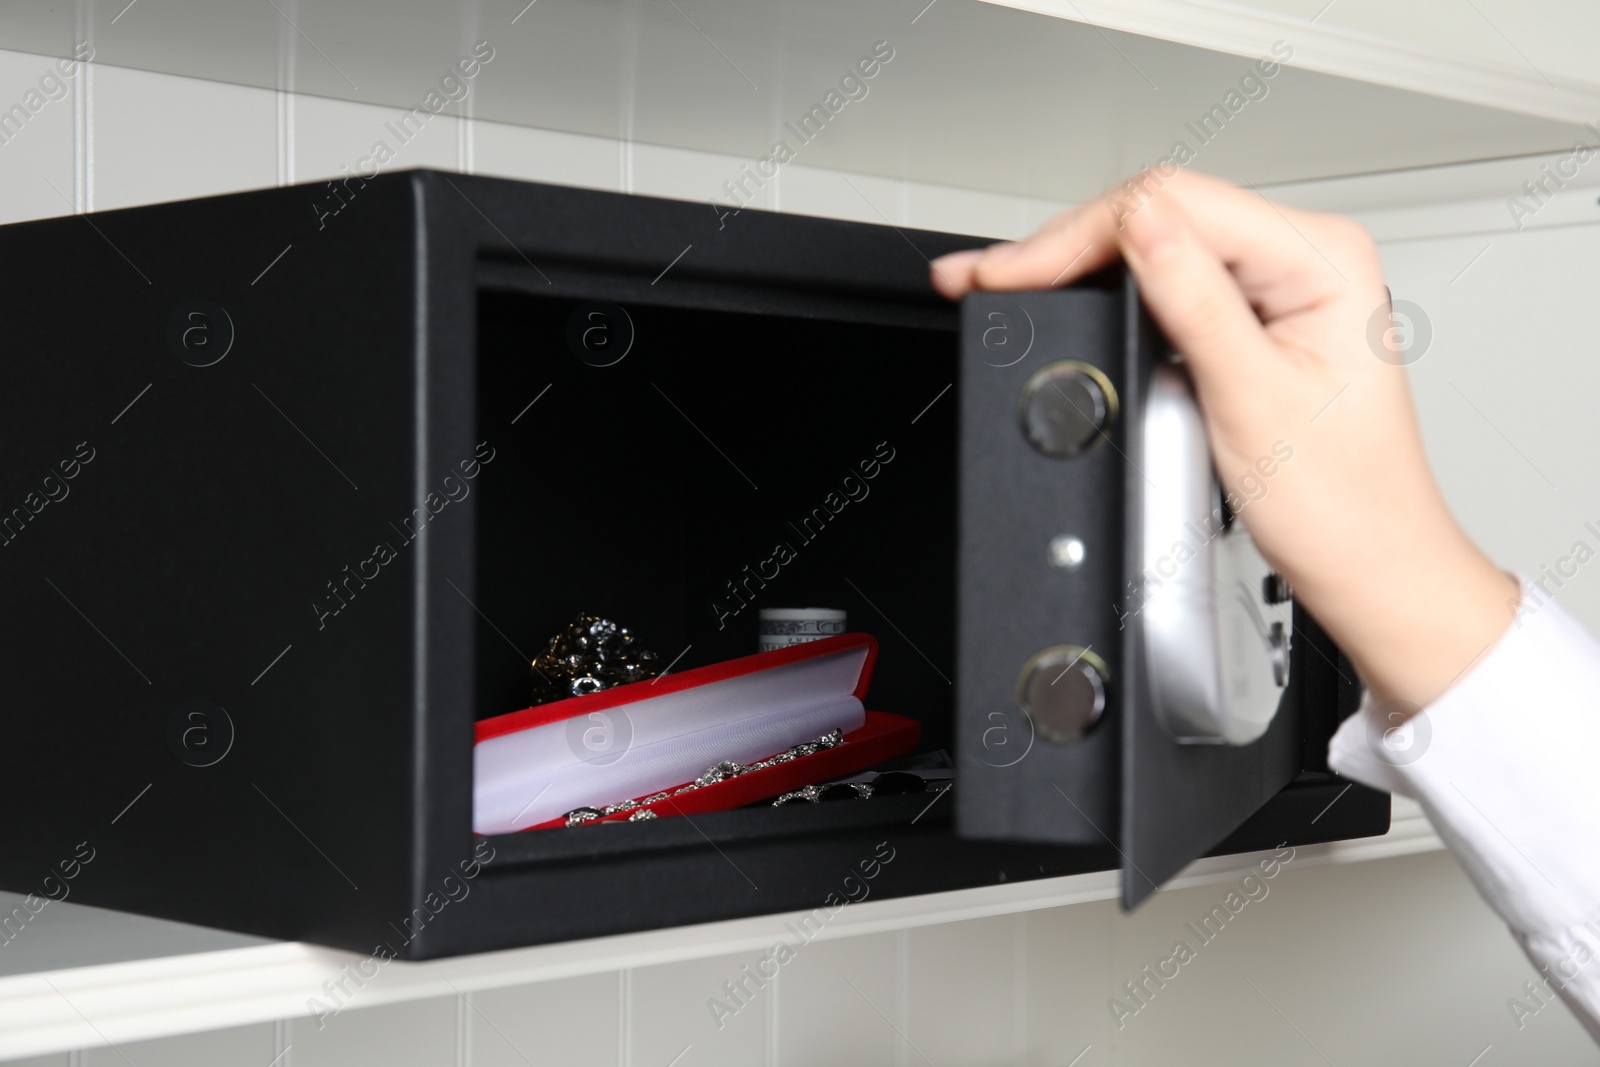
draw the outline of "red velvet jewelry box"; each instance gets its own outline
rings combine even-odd
[[[565,826],[567,811],[642,801],[588,821],[609,821],[695,813],[738,807],[806,785],[858,771],[914,748],[921,732],[918,720],[865,709],[864,702],[877,654],[877,641],[868,634],[850,633],[731,660],[518,711],[478,722],[474,755],[474,830],[482,834]],[[836,729],[843,742],[677,793],[723,760],[748,765],[812,742]]]

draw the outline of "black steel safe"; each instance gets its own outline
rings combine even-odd
[[[9,609],[0,888],[27,893],[75,901],[283,938],[423,958],[818,907],[884,841],[895,853],[873,884],[877,899],[1122,867],[1130,905],[1197,855],[1377,834],[1388,828],[1388,798],[1330,775],[1322,753],[1357,694],[1350,665],[1298,608],[1287,686],[1272,729],[1247,747],[1177,745],[1147,718],[1137,638],[1116,608],[1139,568],[1128,547],[1140,445],[1128,429],[1162,345],[1120,271],[1061,292],[974,296],[959,310],[928,289],[928,258],[980,242],[963,237],[418,170],[0,227],[6,355],[1,363],[0,582]],[[924,749],[948,749],[958,765],[952,792],[476,838],[470,833],[473,722],[526,705],[529,657],[580,610],[616,617],[679,669],[753,652],[760,606],[838,606],[882,644],[868,706],[921,719]],[[1063,460],[1019,445],[1016,391],[1053,359],[1096,367],[1122,405],[1100,448]],[[1042,643],[1090,644],[1110,673],[1104,716],[1074,744],[1040,738],[1014,695],[1015,672]],[[893,453],[878,475],[772,578],[751,583],[751,569],[864,458]],[[1076,570],[1051,565],[1037,536],[1071,527],[1086,552]]]

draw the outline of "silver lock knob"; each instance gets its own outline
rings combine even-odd
[[[1019,414],[1023,434],[1032,446],[1045,455],[1057,458],[1070,458],[1087,452],[1104,439],[1117,414],[1117,397],[1114,387],[1102,372],[1087,364],[1075,361],[1060,361],[1044,367],[1029,378],[1022,391]]]
[[[1076,742],[1099,721],[1106,708],[1109,671],[1104,662],[1091,651],[1070,644],[1044,648],[1025,663],[1018,677],[1016,698],[1021,711],[1030,719],[1038,736],[1048,741],[1065,744]]]

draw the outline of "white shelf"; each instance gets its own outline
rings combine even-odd
[[[984,0],[993,3],[1111,30],[1182,43],[1206,50],[1251,57],[1266,53],[1274,41],[1292,42],[1295,67],[1355,81],[1576,124],[1591,122],[1600,111],[1600,87],[1591,80],[1548,76],[1522,56],[1520,62],[1502,62],[1483,57],[1449,53],[1384,36],[1274,12],[1257,5],[1241,5],[1219,0]]]
[[[937,0],[923,9],[894,0],[691,0],[601,5],[584,0],[495,0],[473,5],[400,0],[342,0],[294,8],[292,27],[280,6],[248,0],[178,0],[127,7],[125,0],[88,0],[78,5],[20,5],[4,15],[7,48],[64,56],[80,38],[93,44],[94,62],[410,109],[481,39],[495,50],[461,103],[445,109],[480,119],[761,160],[784,138],[804,166],[1066,201],[1081,199],[1186,142],[1199,169],[1258,185],[1557,150],[1583,135],[1579,123],[1600,113],[1600,85],[1544,77],[1535,70],[1424,48],[1216,0]],[[894,58],[813,139],[802,144],[785,128],[824,99],[876,41],[887,41]],[[1281,40],[1294,56],[1214,137],[1198,138],[1188,127],[1236,92],[1255,61]]]
[[[367,957],[301,943],[266,942],[68,904],[48,906],[51,925],[25,931],[47,943],[31,949],[41,969],[0,978],[0,1058],[48,1053],[315,1014],[314,997],[331,1003],[324,983],[346,981],[352,1009],[766,948],[782,931],[787,914],[497,952],[422,963],[388,962],[358,988],[346,979]],[[832,939],[1114,898],[1119,894],[1116,872],[1095,873],[847,906],[817,936]],[[1297,870],[1435,851],[1444,847],[1414,804],[1397,797],[1392,828],[1386,836],[1301,847],[1293,860]],[[1200,859],[1165,887],[1175,889],[1236,879],[1267,853]],[[82,944],[85,928],[98,931],[100,951],[119,961],[87,966],[50,967],[49,946]],[[201,934],[238,944],[204,951],[190,950]],[[128,951],[143,951],[149,958],[126,959]],[[108,917],[124,924],[117,935]]]

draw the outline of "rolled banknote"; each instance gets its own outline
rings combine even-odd
[[[847,629],[847,616],[844,610],[821,608],[763,608],[759,614],[759,641],[758,650],[762,652],[845,633]]]

